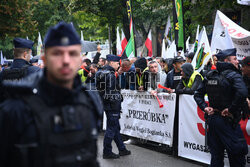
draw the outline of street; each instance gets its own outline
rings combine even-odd
[[[131,150],[132,154],[128,156],[124,156],[119,159],[111,160],[103,159],[102,157],[103,141],[103,135],[102,133],[99,137],[98,144],[98,160],[100,164],[101,167],[196,167],[205,166],[203,165],[180,158],[174,157],[171,155],[169,155],[161,153],[135,145],[126,145],[127,149]],[[116,146],[114,142],[112,143],[114,153],[118,153],[117,147]]]

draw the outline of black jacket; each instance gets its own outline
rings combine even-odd
[[[105,66],[103,70],[105,71],[109,71],[108,75],[107,73],[105,88],[104,94],[102,96],[104,108],[105,112],[106,111],[120,112],[121,108],[122,96],[120,92],[119,78],[115,73],[115,69],[108,65],[106,66]]]
[[[194,82],[191,88],[188,88],[184,86],[183,81],[184,79],[187,84],[189,80],[189,78],[185,80],[183,77],[177,86],[175,92],[178,94],[188,94],[193,95],[194,93],[202,83],[202,79],[201,76],[197,75],[195,78]]]
[[[221,94],[221,98],[226,98],[230,97],[231,99],[231,103],[226,107],[228,108],[230,113],[235,113],[239,111],[243,102],[245,102],[248,92],[246,86],[240,73],[238,69],[235,68],[233,64],[229,63],[222,62],[218,62],[217,65],[217,69],[220,73],[227,70],[228,71],[225,76],[225,77],[229,82],[223,85],[224,90],[229,90],[222,93],[224,94]],[[207,92],[206,91],[207,78],[205,76],[204,80],[200,86],[196,92],[195,90],[194,98],[199,107],[204,111],[205,107],[207,107],[207,105],[205,102],[204,97]],[[215,99],[219,101],[222,99]]]
[[[93,109],[93,122],[97,127],[98,121],[97,121],[101,116],[103,110],[102,105],[99,97],[96,93],[91,91],[87,91],[87,88],[84,87],[83,88],[79,77],[76,77],[74,83],[73,90],[70,90],[54,85],[47,81],[46,76],[46,72],[41,71],[30,76],[24,80],[15,83],[13,82],[4,82],[5,90],[9,92],[11,98],[10,98],[3,102],[0,106],[0,166],[4,167],[11,166],[18,166],[13,158],[13,153],[14,145],[30,143],[37,143],[39,140],[38,132],[37,131],[34,118],[32,114],[31,109],[24,101],[23,98],[36,94],[36,96],[40,97],[43,102],[49,106],[53,107],[57,106],[74,105],[80,103],[80,93],[83,93],[88,100],[86,103]]]

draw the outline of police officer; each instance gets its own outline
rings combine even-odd
[[[104,70],[109,71],[108,75],[106,75],[106,80],[105,91],[102,97],[103,98],[104,110],[106,114],[107,118],[107,125],[104,140],[103,158],[106,159],[115,159],[120,157],[118,156],[122,156],[131,154],[132,153],[128,150],[127,150],[124,144],[120,134],[120,125],[119,123],[121,108],[122,97],[120,91],[118,74],[115,72],[118,70],[119,66],[120,57],[115,55],[107,55],[107,57],[108,65],[104,67]],[[112,140],[114,140],[117,146],[119,151],[119,155],[112,152]]]
[[[16,83],[10,82],[5,83],[5,90],[10,92],[12,96],[0,105],[0,166],[3,167],[43,167],[66,166],[77,167],[94,166],[99,166],[96,159],[97,153],[96,143],[97,133],[97,119],[103,109],[98,95],[82,86],[80,78],[77,74],[77,70],[81,67],[81,41],[74,27],[70,24],[62,22],[49,29],[44,41],[45,46],[44,54],[42,57],[45,66],[44,70]]]
[[[29,63],[31,56],[32,52],[32,48],[34,43],[30,40],[25,39],[21,38],[16,38],[13,40],[14,46],[14,59],[12,64],[10,68],[5,69],[1,74],[1,80],[11,80],[20,79],[26,76],[31,74],[32,73],[37,72],[41,69],[39,67],[33,66]]]
[[[213,70],[208,73],[202,84],[194,94],[194,98],[199,107],[207,114],[207,122],[209,127],[208,134],[208,145],[210,149],[211,157],[211,167],[224,167],[224,150],[226,149],[231,167],[241,167],[245,166],[245,156],[248,152],[248,148],[241,129],[239,123],[241,116],[241,105],[245,100],[247,96],[247,89],[244,83],[241,75],[238,69],[238,61],[236,57],[236,49],[230,49],[219,52],[217,56],[220,62],[217,63],[217,70]],[[209,106],[204,102],[204,96],[206,93],[208,94]]]

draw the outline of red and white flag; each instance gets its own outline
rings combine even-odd
[[[121,43],[120,36],[119,29],[117,26],[117,40],[116,45],[117,55],[121,55],[122,51]]]
[[[151,57],[152,57],[153,53],[152,52],[152,39],[151,30],[150,30],[147,38],[145,42],[145,46],[147,47],[148,51],[148,56]]]
[[[125,49],[127,44],[128,43],[124,33],[123,30],[121,30],[122,32],[121,44],[122,50],[122,54]]]

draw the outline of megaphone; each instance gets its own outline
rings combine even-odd
[[[159,99],[157,95],[154,95],[156,98],[158,102],[159,106],[159,108],[162,108],[164,106],[160,100]]]
[[[168,91],[171,91],[171,89],[163,86],[160,84],[158,84],[158,88],[164,89]]]

